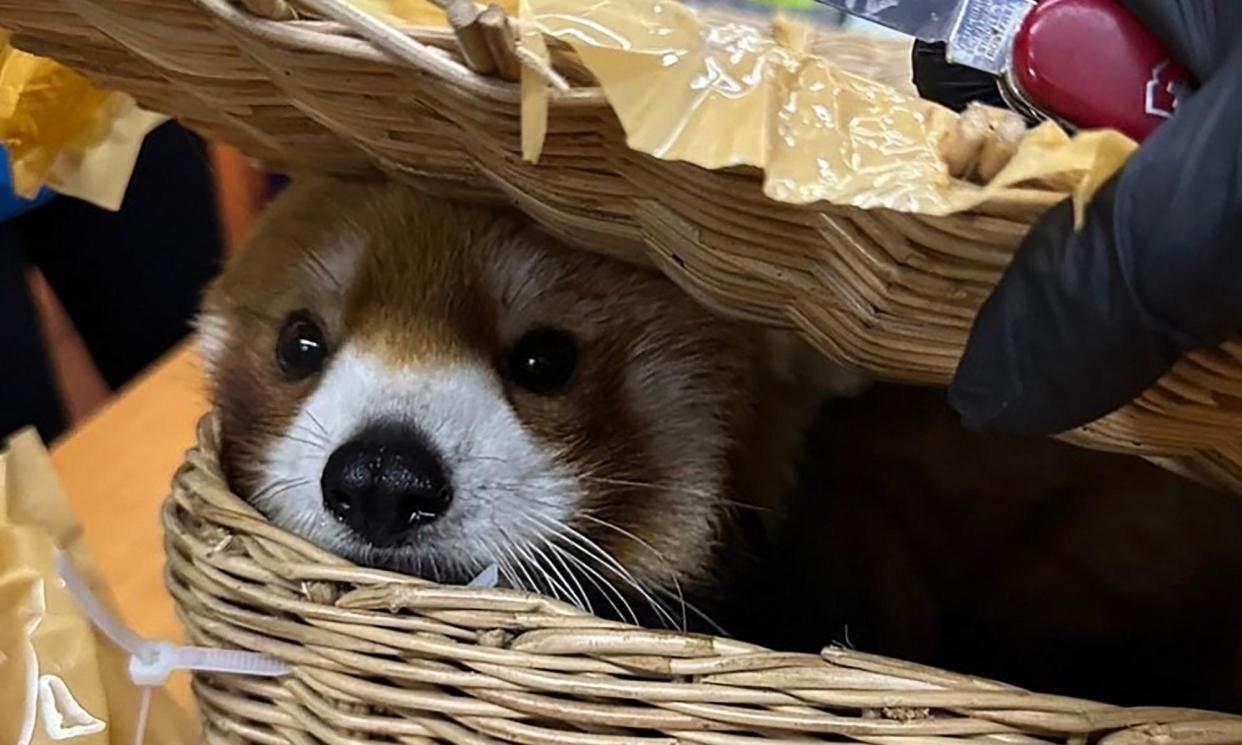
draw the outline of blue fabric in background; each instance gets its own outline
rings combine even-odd
[[[33,200],[22,199],[13,193],[12,180],[7,150],[0,147],[0,223],[5,222],[47,202],[55,196],[53,192],[46,188]]]

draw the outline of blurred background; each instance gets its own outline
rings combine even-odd
[[[186,337],[203,287],[244,240],[264,203],[282,186],[282,178],[263,172],[232,147],[210,144],[171,121],[152,132],[144,144],[120,212],[110,212],[73,198],[46,192],[29,203],[14,196],[7,175],[0,182],[0,350],[0,439],[32,423],[46,442],[52,442],[94,412],[115,393]]]

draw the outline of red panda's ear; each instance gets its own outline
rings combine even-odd
[[[213,378],[227,346],[229,336],[228,319],[222,314],[215,312],[204,310],[194,320],[193,324],[201,363],[204,373],[209,380]]]

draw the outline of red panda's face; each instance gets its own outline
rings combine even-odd
[[[744,447],[762,426],[757,402],[764,344],[758,331],[712,317],[659,275],[563,248],[530,227],[491,212],[437,203],[402,187],[315,182],[297,185],[276,205],[254,241],[209,292],[199,324],[213,401],[218,409],[225,469],[234,488],[277,524],[353,561],[458,582],[496,562],[512,583],[582,603],[589,583],[640,584],[652,596],[702,572],[739,485]]]

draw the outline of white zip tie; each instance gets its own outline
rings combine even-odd
[[[479,589],[488,589],[497,587],[500,582],[499,564],[493,563],[486,567],[483,571],[468,583],[468,587]]]
[[[56,568],[67,590],[91,622],[118,647],[130,655],[128,670],[132,682],[142,689],[135,731],[135,745],[143,745],[153,689],[164,685],[173,672],[179,670],[223,673],[261,677],[276,677],[288,674],[290,670],[286,665],[266,655],[248,651],[177,645],[165,640],[146,640],[136,634],[106,608],[92,592],[63,552],[56,556]],[[501,582],[499,566],[493,562],[468,584],[475,588],[495,588]]]
[[[91,591],[64,553],[58,553],[55,566],[67,590],[91,622],[114,644],[130,655],[128,671],[132,682],[142,690],[135,732],[135,745],[143,745],[152,691],[164,685],[173,672],[178,670],[225,673],[261,677],[275,677],[288,674],[290,670],[286,665],[264,654],[247,651],[176,645],[168,641],[143,639],[133,632],[118,618],[108,611]]]
[[[129,629],[117,618],[110,613],[94,595],[64,553],[58,553],[56,560],[56,569],[66,588],[88,618],[101,632],[117,646],[134,655],[144,645],[145,641]]]
[[[136,719],[136,724],[134,736],[134,745],[144,745],[144,742],[152,695],[153,687],[149,686],[142,686],[139,710]]]

